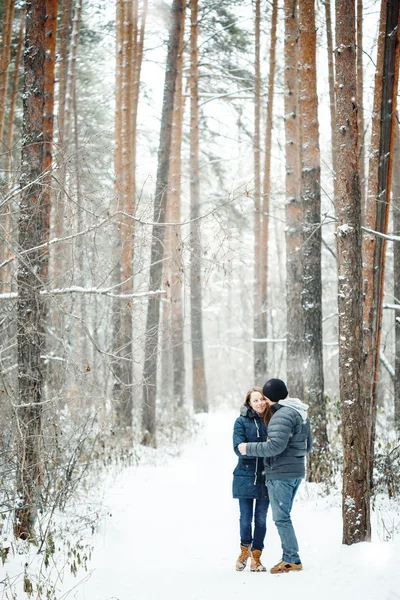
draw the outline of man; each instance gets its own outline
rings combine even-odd
[[[279,379],[270,379],[263,385],[263,394],[269,400],[273,414],[268,426],[268,437],[266,442],[243,443],[239,444],[238,449],[241,454],[253,457],[264,457],[266,482],[273,518],[281,540],[282,550],[282,560],[269,571],[274,574],[302,570],[297,541],[290,515],[294,498],[301,481],[305,475],[305,455],[312,450],[312,440],[309,420],[307,414],[308,406],[296,398],[289,398],[285,383]]]

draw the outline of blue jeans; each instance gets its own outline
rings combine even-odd
[[[292,523],[290,515],[295,495],[302,480],[299,478],[289,478],[291,479],[271,480],[267,480],[267,486],[272,512],[273,519],[277,528],[281,540],[282,550],[282,560],[286,562],[297,563],[301,562],[298,551],[299,550],[297,540]]]
[[[252,546],[252,549],[263,550],[264,546],[264,540],[266,532],[266,520],[269,503],[268,498],[253,499],[249,498],[239,498],[240,516],[240,532],[241,544],[245,546]],[[254,535],[252,535],[252,529],[253,513],[254,515]]]

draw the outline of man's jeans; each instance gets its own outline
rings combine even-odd
[[[267,484],[269,499],[271,506],[273,519],[276,525],[281,540],[282,550],[282,560],[286,562],[297,563],[301,562],[298,551],[298,545],[290,515],[295,495],[302,480],[299,478],[289,478],[291,479],[267,480]]]
[[[249,498],[239,498],[240,516],[240,532],[241,544],[247,546],[252,546],[252,549],[263,550],[264,546],[264,540],[266,532],[266,519],[269,503],[268,498],[253,499]],[[252,534],[253,508],[254,510],[254,537]]]

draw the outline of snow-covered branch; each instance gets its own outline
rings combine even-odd
[[[39,293],[43,296],[52,296],[78,293],[82,294],[103,295],[114,298],[121,299],[141,298],[151,296],[167,294],[165,290],[159,290],[126,294],[117,294],[112,292],[112,288],[86,288],[78,286],[72,286],[67,288],[59,288],[51,290],[43,290]],[[15,291],[8,293],[4,293],[0,294],[0,299],[6,300],[17,299],[18,295]]]
[[[383,365],[389,374],[392,380],[394,380],[395,376],[395,371],[393,367],[389,362],[386,357],[383,351],[381,349],[380,354],[380,360]]]
[[[400,241],[400,236],[397,236],[393,234],[386,234],[364,227],[362,227],[362,230],[368,233],[370,233],[377,236],[389,241]]]

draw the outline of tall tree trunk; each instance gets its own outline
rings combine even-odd
[[[393,205],[392,209],[393,213],[393,228],[395,235],[400,236],[400,137],[398,124],[396,124],[395,131],[394,165],[393,172],[393,182],[392,197]],[[394,419],[395,427],[398,437],[400,437],[400,317],[399,313],[395,311],[394,320],[395,318],[395,367],[394,390]],[[396,304],[400,304],[400,243],[394,242],[394,255],[393,259],[394,269],[394,297]]]
[[[205,370],[203,341],[201,264],[200,213],[200,186],[199,163],[199,92],[198,85],[199,81],[198,68],[198,0],[191,0],[190,6],[191,10],[190,61],[190,191],[191,203],[190,258],[191,334],[192,358],[192,389],[194,408],[195,412],[208,412],[208,403]]]
[[[17,330],[19,405],[17,410],[19,427],[17,487],[20,500],[16,511],[15,534],[25,539],[34,537],[34,524],[40,500],[40,492],[42,484],[42,409],[41,404],[43,388],[41,354],[44,344],[43,318],[44,313],[40,291],[42,284],[40,277],[42,253],[38,250],[27,253],[19,265],[17,276],[18,299],[17,304]],[[19,246],[22,251],[30,250],[43,242],[47,235],[43,228],[47,221],[43,211],[42,177],[43,159],[45,48],[45,4],[40,0],[27,1],[24,65],[23,124],[23,139],[21,159],[21,195],[19,225]]]
[[[304,325],[304,352],[303,375],[304,387],[303,396],[306,403],[310,405],[310,409],[314,440],[314,452],[308,463],[309,470],[308,477],[310,481],[320,481],[326,466],[325,459],[328,443],[326,425],[326,407],[324,395],[323,355],[322,338],[322,294],[321,271],[321,210],[319,132],[318,119],[318,103],[316,77],[316,37],[314,0],[304,0],[299,4],[300,86],[301,131],[301,196],[304,220],[302,257],[303,261],[302,302]]]
[[[154,208],[149,289],[154,291],[161,288],[164,228],[162,224],[165,220],[166,202],[170,154],[173,111],[179,49],[180,30],[182,26],[183,8],[183,0],[173,0],[172,12],[165,77],[164,93],[161,119],[160,140]],[[156,447],[156,417],[157,372],[160,305],[160,299],[158,295],[149,296],[146,329],[145,352],[143,377],[142,444]]]
[[[10,98],[10,106],[9,110],[7,131],[6,150],[5,170],[8,174],[8,178],[12,185],[13,176],[12,172],[13,158],[13,146],[14,140],[15,118],[19,85],[20,69],[24,38],[25,22],[25,10],[22,10],[20,16],[20,26],[14,63],[14,69],[11,83]]]
[[[118,201],[123,212],[119,222],[120,249],[121,255],[119,273],[122,293],[131,294],[133,290],[133,254],[134,228],[133,224],[134,206],[133,174],[134,168],[132,157],[133,147],[133,116],[132,112],[134,69],[134,48],[136,44],[137,24],[136,0],[126,0],[122,3],[121,46],[122,53],[121,74],[120,103],[118,108],[121,116],[121,126],[120,137],[121,151],[119,155],[120,163],[120,171],[117,175],[118,180],[120,197]],[[132,412],[133,408],[132,389],[133,372],[132,327],[132,305],[129,299],[124,302],[114,302],[114,310],[120,312],[114,321],[118,328],[114,333],[114,354],[118,357],[113,365],[114,375],[113,396],[116,415],[116,424],[129,445],[132,434]]]
[[[261,246],[261,173],[260,146],[260,124],[261,106],[260,85],[261,87],[260,48],[261,12],[261,0],[255,0],[255,65],[254,88],[254,135],[253,142],[254,164],[254,293],[254,329],[253,336],[255,340],[262,339],[262,305],[261,282],[261,258],[263,250]],[[263,342],[254,341],[253,345],[254,361],[254,376],[256,385],[261,385],[265,375],[263,368],[263,353],[262,346]]]
[[[2,33],[2,42],[0,50],[0,144],[3,139],[8,86],[8,70],[11,58],[11,53],[12,31],[15,7],[15,0],[6,0]]]
[[[19,85],[20,67],[24,40],[25,22],[25,10],[22,10],[20,18],[20,27],[16,54],[14,64],[14,71],[12,79],[10,98],[10,105],[8,119],[6,148],[5,167],[5,171],[8,182],[8,188],[11,189],[14,184],[13,153],[13,145],[16,109]],[[10,211],[10,206],[9,204],[4,207],[1,214],[2,224],[2,235],[3,239],[0,243],[0,264],[7,259],[10,252],[11,231],[12,225]],[[11,291],[11,275],[12,269],[10,263],[2,268],[2,292]]]
[[[117,257],[117,266],[116,270],[117,282],[121,283],[121,292],[128,294],[133,292],[134,223],[136,183],[135,173],[136,161],[136,137],[141,68],[143,53],[145,26],[147,13],[147,0],[143,2],[141,21],[139,29],[139,0],[125,0],[117,3],[117,63],[116,86],[116,129],[115,133],[116,147],[114,162],[116,177],[116,209],[124,212],[119,221],[117,247],[121,258]],[[115,359],[113,364],[114,380],[113,392],[117,426],[125,431],[129,442],[131,435],[133,400],[133,351],[132,342],[133,338],[132,305],[128,300],[125,304],[115,303],[113,320],[114,324],[114,338],[113,342]]]
[[[335,78],[334,65],[333,42],[331,12],[331,4],[330,0],[325,0],[324,4],[325,6],[326,31],[327,39],[328,63],[329,94],[330,104],[331,134],[332,172],[333,170],[333,192],[334,200],[336,197],[336,181],[337,169],[335,129],[336,123],[335,92]]]
[[[287,309],[287,375],[290,394],[295,397],[303,398],[303,319],[301,307],[302,273],[302,255],[301,250],[303,241],[302,232],[303,215],[300,194],[300,122],[298,76],[297,69],[298,63],[297,8],[297,0],[285,0],[285,93],[284,97],[285,121],[286,179],[286,205],[285,209],[286,221],[285,235],[286,239],[286,268],[287,272],[286,285]]]
[[[176,224],[169,228],[171,259],[169,265],[169,284],[171,307],[170,319],[171,327],[172,363],[173,379],[173,396],[179,408],[184,405],[185,378],[184,344],[183,331],[184,324],[182,298],[182,275],[183,271],[181,225],[181,179],[182,163],[181,159],[182,131],[184,111],[183,80],[184,34],[185,6],[180,38],[180,44],[177,68],[177,77],[174,104],[174,114],[171,147],[171,163],[169,177],[169,188],[168,192],[169,214],[168,220]]]
[[[359,161],[360,179],[362,203],[365,203],[365,171],[364,118],[364,113],[363,90],[364,86],[363,81],[363,0],[357,0],[356,34],[357,36],[357,99],[358,113],[357,111],[358,121],[359,149],[360,160]]]
[[[380,111],[381,117],[378,176],[376,194],[376,218],[373,230],[386,234],[388,229],[392,174],[394,139],[398,86],[398,82],[400,55],[400,4],[399,0],[387,3],[385,43],[383,63],[383,80]],[[372,367],[371,414],[370,457],[370,474],[372,483],[375,435],[377,395],[377,387],[379,376],[380,354],[380,347],[386,254],[386,240],[381,237],[377,237],[374,243],[374,252],[372,268],[372,306],[371,319],[368,323],[372,344]],[[369,358],[366,364],[366,375],[369,371]]]
[[[66,151],[65,144],[65,118],[67,91],[68,69],[68,50],[70,43],[72,24],[72,0],[62,0],[60,36],[59,45],[59,61],[57,110],[57,136],[59,171],[59,181],[61,182],[57,190],[54,200],[53,220],[54,224],[52,227],[58,240],[64,236],[64,229],[65,199],[63,186],[65,179],[64,175],[65,165],[64,163]],[[58,277],[63,270],[63,260],[64,248],[63,244],[58,244],[53,247],[51,259],[52,269],[52,280]],[[57,329],[61,327],[60,322],[56,323]]]
[[[336,0],[336,119],[337,167],[337,196],[335,205],[338,222],[337,234],[338,254],[339,365],[339,377],[343,448],[343,483],[342,494],[343,544],[349,544],[369,540],[371,534],[370,519],[368,404],[363,397],[362,378],[363,349],[362,344],[362,270],[361,247],[361,193],[358,163],[359,158],[358,147],[357,115],[355,101],[357,91],[356,64],[355,0],[344,3],[340,0]]]
[[[46,0],[46,16],[45,49],[46,57],[45,61],[44,98],[44,139],[43,162],[44,183],[43,192],[42,204],[44,208],[44,214],[49,221],[43,224],[45,232],[50,232],[51,197],[53,142],[53,127],[55,72],[57,20],[58,12],[58,0]],[[48,278],[48,268],[49,264],[48,255],[48,249],[45,249],[46,259],[42,263],[42,277],[45,282]]]
[[[268,268],[269,216],[271,181],[271,166],[272,132],[273,106],[274,92],[277,22],[278,4],[277,0],[273,0],[271,27],[269,66],[268,89],[268,98],[266,122],[265,149],[263,192],[261,223],[261,247],[260,266],[261,304],[262,308],[261,319],[261,328],[258,335],[262,338],[267,338],[267,309],[268,301],[267,278]],[[268,372],[267,365],[267,343],[260,344],[261,364],[261,371],[264,375]]]

